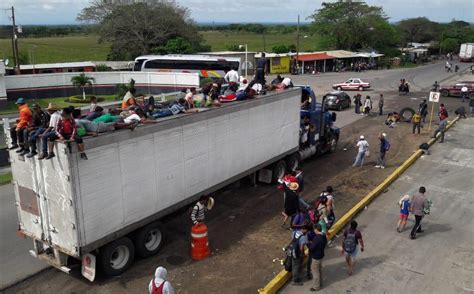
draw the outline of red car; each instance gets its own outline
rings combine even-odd
[[[458,83],[454,85],[446,86],[442,86],[439,91],[443,97],[453,96],[456,97],[460,97],[461,95],[461,91],[462,87],[466,86],[468,89],[468,97],[472,99],[474,99],[474,81],[464,81]]]
[[[332,88],[340,91],[343,90],[355,90],[362,91],[366,89],[370,88],[370,83],[362,81],[360,78],[352,78],[342,83],[334,84]]]

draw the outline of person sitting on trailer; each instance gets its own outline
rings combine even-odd
[[[109,109],[108,112],[93,120],[93,122],[100,122],[107,123],[116,121],[120,120],[120,116],[118,115],[119,113],[117,109]]]
[[[138,122],[127,123],[119,122],[96,122],[84,119],[80,119],[81,115],[81,109],[74,109],[72,114],[75,120],[78,129],[82,127],[85,131],[85,135],[96,136],[100,133],[110,132],[121,129],[129,129],[133,130],[138,124]]]
[[[141,108],[138,108],[134,110],[129,112],[129,115],[123,119],[123,122],[128,124],[130,123],[137,122],[143,124],[152,124],[157,122],[153,119],[149,119]]]
[[[170,106],[170,107],[159,109],[155,111],[151,114],[152,117],[156,119],[169,116],[176,115],[180,113],[186,113],[199,112],[199,110],[195,108],[190,109],[186,109],[186,107],[187,101],[183,98],[182,98],[177,101],[179,102]]]
[[[283,78],[282,82],[278,84],[274,85],[271,86],[271,90],[281,90],[286,89],[294,86],[291,79],[286,77],[287,78]]]
[[[94,111],[85,116],[84,119],[91,121],[92,121],[97,118],[103,115],[104,114],[103,110],[105,110],[100,106],[96,106]]]
[[[72,110],[69,106],[63,109],[61,116],[62,118],[58,123],[55,130],[55,135],[50,137],[48,142],[49,152],[46,158],[47,160],[55,157],[54,150],[54,141],[58,139],[61,141],[69,140],[68,141],[77,143],[79,152],[82,159],[87,160],[87,157],[84,151],[84,147],[83,140],[77,134],[77,126],[72,116]]]
[[[136,90],[135,88],[130,88],[127,92],[123,98],[121,107],[123,111],[131,107],[132,106],[137,106],[142,105],[145,103],[140,103],[137,98],[134,97]],[[143,97],[140,98],[143,100]]]
[[[283,79],[279,73],[276,78],[272,80],[271,85],[276,85],[282,83]]]
[[[194,99],[194,95],[196,95],[196,89],[195,87],[191,87],[185,97],[186,105],[186,109],[190,109],[195,107]]]
[[[206,101],[205,106],[206,107],[217,107],[221,106],[221,104],[219,100],[220,92],[220,84],[216,83],[213,83],[209,91],[209,95]]]

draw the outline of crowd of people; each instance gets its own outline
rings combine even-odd
[[[90,101],[89,109],[83,114],[80,109],[71,106],[60,109],[52,103],[44,110],[36,103],[30,107],[24,98],[17,99],[19,114],[16,124],[10,129],[11,141],[10,150],[17,149],[17,153],[28,158],[38,156],[39,160],[48,160],[56,156],[54,150],[54,142],[57,140],[66,142],[70,148],[70,142],[77,142],[80,158],[87,160],[82,136],[92,136],[121,129],[127,129],[134,130],[137,125],[156,123],[158,119],[179,114],[199,112],[203,108],[221,107],[222,103],[251,99],[258,95],[274,90],[282,90],[293,86],[291,79],[279,76],[270,84],[266,86],[265,75],[265,66],[266,60],[263,55],[258,67],[254,78],[251,82],[239,76],[235,68],[228,69],[223,79],[214,82],[210,82],[203,86],[200,94],[196,88],[183,89],[174,101],[156,102],[153,96],[146,97],[142,96],[136,97],[136,88],[130,88],[123,97],[120,107],[106,110],[97,103],[97,98],[93,96]]]

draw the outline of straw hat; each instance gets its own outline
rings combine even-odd
[[[207,207],[208,210],[211,210],[213,207],[215,203],[215,200],[211,197],[209,197]]]
[[[299,184],[296,182],[292,182],[288,184],[288,188],[293,191],[295,191],[299,189]]]
[[[52,103],[49,103],[47,108],[45,109],[50,110],[58,110],[57,106]]]

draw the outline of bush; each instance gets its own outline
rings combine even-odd
[[[83,99],[83,96],[79,96],[79,95],[77,96],[72,96],[64,100],[65,102],[72,103],[83,103],[85,104],[90,103],[90,100],[93,95],[86,95],[86,99]],[[97,102],[101,102],[105,101],[105,98],[101,97],[97,97]]]

